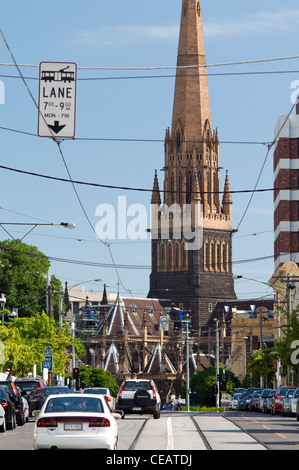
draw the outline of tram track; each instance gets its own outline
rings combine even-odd
[[[210,416],[198,413],[192,414],[184,412],[178,413],[169,413],[161,414],[161,420],[153,420],[152,416],[145,417],[135,433],[128,450],[137,450],[144,449],[173,451],[192,450],[215,450],[235,448],[236,444],[245,448],[256,448],[268,450],[267,446],[228,418],[224,415],[220,415]]]

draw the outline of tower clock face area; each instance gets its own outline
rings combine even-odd
[[[213,130],[209,99],[209,93],[205,51],[201,5],[198,0],[183,0],[177,59],[177,69],[171,126],[167,129],[165,138],[164,185],[163,198],[160,194],[158,180],[156,174],[153,190],[152,203],[156,210],[156,219],[151,222],[156,228],[156,236],[152,238],[152,267],[149,297],[166,298],[172,301],[176,306],[190,311],[192,324],[199,331],[206,323],[218,299],[236,299],[231,266],[232,254],[232,201],[228,173],[226,174],[224,192],[220,186],[219,141],[217,130]],[[193,233],[195,237],[200,233],[200,243],[192,245],[190,237]],[[190,230],[186,232],[185,211],[189,212]],[[160,201],[160,205],[157,211],[157,201]],[[163,224],[167,224],[168,232]],[[219,195],[223,192],[222,200]]]

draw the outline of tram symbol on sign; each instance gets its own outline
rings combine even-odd
[[[75,81],[75,72],[71,71],[65,71],[70,67],[68,66],[60,70],[56,71],[45,70],[41,72],[41,80],[46,81],[44,82],[50,81],[48,82],[55,81],[61,81],[65,83]]]

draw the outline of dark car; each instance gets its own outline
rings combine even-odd
[[[255,391],[259,391],[262,389],[259,387],[250,387],[249,389],[248,387],[245,397],[245,401],[244,405],[243,410],[250,410],[252,396]]]
[[[22,396],[26,398],[29,404],[32,391],[38,388],[41,388],[46,386],[46,385],[45,381],[41,378],[37,377],[34,378],[28,377],[24,378],[17,378],[14,382],[15,385],[21,389],[21,392]]]
[[[3,388],[5,392],[9,395],[10,400],[14,403],[15,407],[17,424],[20,426],[24,426],[26,418],[25,417],[25,409],[22,397],[14,383],[9,381],[0,381],[0,388]]]
[[[2,388],[0,388],[0,406],[2,406],[5,411],[5,418],[6,428],[7,430],[11,430],[15,428],[16,426],[16,412],[14,403],[11,401],[9,396],[7,392]]]
[[[245,403],[246,391],[244,392],[242,392],[238,402],[238,409],[239,411],[243,411],[245,408]]]
[[[47,397],[51,395],[60,394],[73,393],[71,389],[69,387],[63,386],[56,386],[50,387],[46,387],[38,388],[34,390],[33,391],[30,395],[29,406],[29,416],[32,416],[32,412],[36,410],[40,410],[43,404]]]

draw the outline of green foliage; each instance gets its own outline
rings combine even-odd
[[[203,406],[209,406],[207,407],[215,406],[215,396],[212,391],[212,387],[216,382],[216,369],[213,367],[209,367],[203,371],[193,374],[190,380],[191,395],[190,400],[193,404]],[[233,394],[233,389],[240,386],[240,382],[234,375],[232,372],[227,372],[227,393]],[[222,377],[223,376],[224,366],[220,364],[219,371]]]
[[[85,355],[85,349],[79,339],[73,339],[69,330],[65,323],[61,330],[54,319],[50,319],[45,313],[27,318],[19,318],[8,321],[4,327],[0,326],[0,341],[4,342],[5,362],[0,367],[3,370],[10,370],[12,375],[19,376],[26,375],[33,370],[33,365],[37,364],[37,373],[42,374],[41,365],[45,355],[45,350],[48,345],[52,345],[54,367],[53,374],[61,374],[65,373],[71,354],[72,345],[74,345],[79,356]]]
[[[269,387],[273,386],[274,378],[275,374],[275,370],[273,366],[276,356],[274,353],[273,348],[268,348],[265,344],[262,350],[255,351],[252,355],[251,360],[247,366],[247,372],[249,373],[251,381],[247,386],[253,386],[260,387],[260,377],[265,377],[267,386]]]
[[[46,276],[50,267],[50,263],[47,257],[34,246],[27,245],[18,240],[5,240],[0,243],[0,293],[4,294],[7,300],[6,306],[10,311],[14,308],[19,308],[19,317],[29,316],[40,313],[46,310]],[[53,292],[60,292],[62,288],[61,282],[52,275],[51,282]],[[58,295],[54,296],[54,310],[58,315]]]
[[[93,368],[90,366],[79,366],[79,378],[84,388],[85,387],[105,387],[110,389],[112,396],[116,396],[118,391],[119,387],[116,381],[112,377],[110,371],[105,371],[102,369],[97,368]]]

